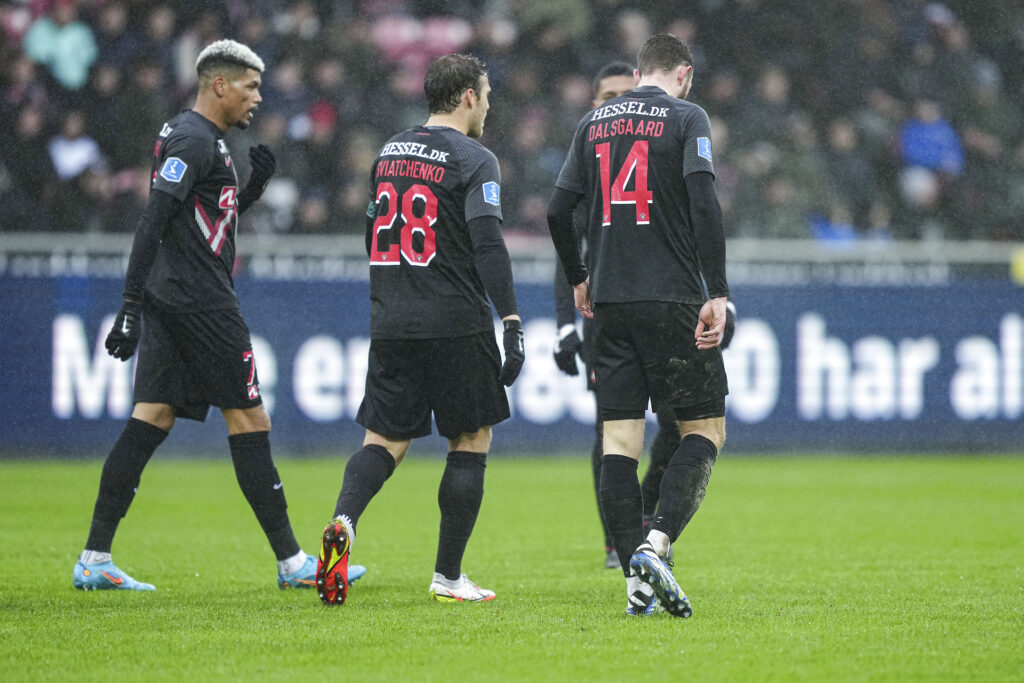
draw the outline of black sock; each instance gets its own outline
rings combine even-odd
[[[625,577],[630,575],[629,562],[634,550],[643,542],[643,509],[642,494],[637,473],[639,462],[623,455],[610,454],[603,456],[601,478],[600,501]]]
[[[300,548],[294,536],[287,513],[287,505],[282,483],[272,460],[268,431],[229,435],[230,450],[238,482],[243,493],[254,512],[278,560],[284,560],[298,553]]]
[[[142,420],[131,418],[105,461],[89,534],[85,548],[99,552],[109,552],[120,520],[124,517],[133,499],[140,482],[141,473],[155,450],[167,436],[166,432]]]
[[[683,438],[666,471],[661,483],[661,500],[651,528],[667,534],[671,543],[675,541],[696,512],[705,496],[707,484],[717,457],[717,449],[713,442],[703,436],[696,434],[690,434]]]
[[[673,411],[663,409],[657,414],[659,429],[652,446],[650,466],[645,474],[641,485],[644,502],[644,516],[649,517],[653,515],[660,499],[660,489],[662,478],[668,465],[677,449],[680,442],[680,431]]]
[[[606,550],[613,548],[612,538],[608,528],[600,502],[601,463],[603,447],[602,428],[602,424],[599,420],[596,424],[596,433],[591,456],[591,461],[595,495],[601,524],[604,537],[604,543]]]
[[[484,491],[484,478],[487,454],[462,451],[450,451],[447,457],[447,462],[438,491],[438,500],[441,516],[438,550],[434,570],[452,581],[461,576],[461,564],[466,545],[472,532],[481,504]]]
[[[394,472],[396,465],[395,459],[385,447],[371,443],[351,456],[346,465],[342,487],[335,507],[335,516],[344,515],[351,521],[354,531],[360,517],[370,501],[382,487],[384,483]]]

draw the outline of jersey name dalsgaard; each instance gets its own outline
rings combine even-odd
[[[700,171],[712,172],[709,119],[701,107],[670,96],[659,88],[646,86],[609,101],[585,116],[580,122],[556,186],[585,196],[589,250],[590,290],[593,303],[648,301],[668,301],[698,304],[705,300],[690,215],[690,204],[684,181],[685,175]]]
[[[375,339],[445,338],[471,335],[493,329],[491,309],[474,262],[468,223],[474,218],[491,215],[501,219],[499,195],[500,179],[496,157],[481,144],[450,128],[420,126],[395,135],[382,148],[373,165],[369,214],[374,220],[370,243],[371,337]]]
[[[175,197],[183,204],[163,234],[160,247],[147,281],[147,290],[154,297],[171,306],[191,310],[238,308],[238,301],[233,288],[232,272],[235,256],[235,236],[238,218],[237,204],[238,180],[228,147],[219,128],[206,118],[191,110],[185,110],[163,125],[154,148],[152,171],[152,191],[162,191]]]

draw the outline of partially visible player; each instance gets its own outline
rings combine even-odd
[[[462,559],[482,502],[486,457],[491,441],[491,427],[511,415],[504,388],[515,382],[524,361],[523,339],[508,253],[501,233],[500,178],[497,158],[478,141],[488,112],[490,87],[485,65],[473,56],[453,54],[437,58],[427,69],[424,86],[430,114],[426,123],[393,136],[382,148],[372,167],[370,203],[367,220],[367,252],[370,260],[371,338],[365,395],[356,419],[366,430],[362,448],[349,458],[333,519],[324,530],[316,577],[318,594],[326,605],[344,604],[348,593],[347,564],[361,514],[407,453],[412,439],[431,434],[431,414],[450,448],[438,492],[441,517],[438,548],[428,595],[437,601],[474,602],[494,600],[495,592],[479,587],[462,572]],[[504,364],[497,348],[489,298],[503,324]]]
[[[228,427],[230,449],[239,485],[263,529],[278,560],[278,586],[304,588],[313,586],[316,560],[302,551],[291,530],[282,484],[272,461],[269,439],[270,419],[262,403],[249,331],[241,315],[232,280],[237,217],[259,199],[276,166],[272,152],[262,145],[249,149],[253,168],[248,184],[241,191],[224,134],[231,127],[247,128],[261,100],[259,90],[264,63],[248,46],[223,39],[206,47],[195,62],[200,86],[194,105],[165,123],[156,141],[150,196],[135,233],[126,276],[123,303],[105,343],[108,353],[126,362],[141,343],[132,416],[104,464],[88,539],[73,572],[73,585],[80,589],[156,590],[153,585],[136,581],[112,563],[111,546],[119,523],[134,498],[145,465],[178,418],[204,421],[211,404],[220,407]]]
[[[646,614],[656,609],[654,598],[673,615],[687,618],[693,611],[665,559],[670,547],[697,510],[725,435],[725,396],[728,392],[720,345],[726,323],[728,287],[725,275],[725,244],[720,207],[714,190],[710,124],[704,109],[685,101],[693,80],[692,54],[686,44],[671,35],[654,35],[645,42],[638,55],[638,88],[599,107],[581,119],[548,208],[549,227],[581,315],[592,318],[597,400],[604,431],[600,499],[626,577],[629,614]],[[672,409],[683,437],[662,477],[660,501],[650,530],[644,538],[642,493],[636,470],[643,444],[644,412],[649,400],[656,412]],[[584,198],[590,242],[589,268],[583,262],[572,218],[573,207]]]
[[[572,293],[560,261],[556,265],[554,292],[558,337],[554,351],[555,363],[561,371],[571,376],[579,375],[576,359],[577,353],[584,364],[585,379],[588,390],[594,391],[594,377],[592,367],[592,338],[589,320],[584,319],[581,340],[576,327],[576,312]],[[593,87],[594,91],[593,109],[612,98],[617,97],[633,89],[635,85],[634,68],[624,62],[613,62],[603,66],[594,79]],[[602,449],[601,442],[601,422],[598,416],[595,420],[595,434],[591,460],[595,494],[599,491]],[[620,563],[598,499],[598,509],[604,535],[605,567],[611,569],[619,568]],[[577,224],[582,255],[586,258],[588,240],[585,225]]]
[[[594,372],[592,366],[593,349],[590,319],[583,319],[582,327],[583,337],[578,334],[572,288],[566,279],[564,270],[558,260],[556,267],[554,290],[558,336],[554,351],[555,362],[561,371],[570,376],[577,376],[579,372],[576,360],[577,354],[584,363],[585,378],[589,392],[594,390]],[[681,439],[676,417],[670,408],[666,408],[656,414],[659,429],[652,445],[650,463],[641,484],[643,499],[645,529],[651,525],[660,496],[660,487],[662,476]],[[613,62],[603,66],[594,79],[592,108],[596,108],[611,98],[618,97],[635,88],[634,68],[624,62]],[[595,419],[595,434],[591,461],[594,486],[605,542],[605,569],[620,569],[620,561],[602,512],[599,499],[602,446],[600,416]],[[588,242],[585,220],[579,220],[582,212],[576,211],[574,215],[583,258],[586,263]],[[730,303],[721,348],[727,348],[735,327],[735,307]]]

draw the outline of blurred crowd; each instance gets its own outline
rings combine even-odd
[[[509,233],[546,234],[545,208],[576,122],[590,107],[593,74],[611,59],[634,63],[638,48],[651,32],[674,33],[693,47],[696,82],[689,97],[712,117],[717,186],[729,236],[834,240],[883,239],[1024,239],[1024,4],[1016,0],[696,0],[673,2],[631,2],[627,0],[416,0],[227,0],[217,3],[128,0],[20,0],[0,5],[0,231],[131,231],[146,200],[153,142],[164,121],[192,103],[196,84],[194,58],[211,41],[228,36],[249,44],[266,61],[261,106],[250,129],[228,134],[243,183],[248,171],[246,149],[257,141],[269,144],[278,158],[278,172],[260,203],[243,217],[243,231],[330,234],[363,232],[371,163],[386,138],[427,118],[421,82],[428,62],[443,53],[470,52],[486,61],[494,87],[483,142],[499,156],[503,177],[503,209]]]

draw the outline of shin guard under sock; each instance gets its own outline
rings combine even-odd
[[[625,577],[630,575],[629,562],[633,552],[643,541],[643,510],[642,495],[637,473],[639,462],[623,455],[610,454],[603,457],[601,475],[600,501]]]
[[[372,498],[379,492],[385,482],[393,473],[396,467],[395,459],[386,448],[380,445],[372,444],[363,447],[349,458],[345,468],[343,483],[335,508],[335,517],[345,514],[351,523],[354,532],[359,519]]]
[[[230,449],[237,480],[244,495],[255,514],[278,560],[284,560],[298,553],[300,548],[295,539],[287,514],[287,505],[282,483],[272,461],[269,437],[269,432],[251,432],[229,436]]]
[[[461,576],[461,564],[465,549],[476,521],[483,497],[486,454],[463,451],[451,451],[447,457],[447,462],[438,491],[438,501],[441,514],[439,541],[434,571],[453,581]]]
[[[696,434],[690,434],[683,438],[666,471],[661,484],[661,499],[651,528],[665,533],[672,543],[676,540],[698,509],[705,496],[707,484],[717,457],[717,449],[713,442],[703,436]]]
[[[138,488],[142,471],[155,450],[167,436],[166,432],[147,422],[131,417],[105,461],[89,534],[85,549],[109,553],[118,524],[125,515]]]

